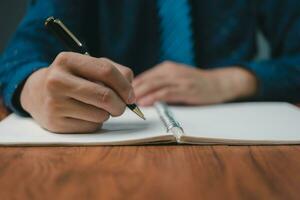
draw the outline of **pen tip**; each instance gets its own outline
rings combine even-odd
[[[146,119],[142,112],[136,112],[137,115],[144,120],[146,120]]]
[[[146,120],[145,116],[144,115],[138,107],[136,107],[133,111],[141,118],[144,120]]]

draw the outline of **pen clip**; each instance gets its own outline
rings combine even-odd
[[[76,44],[77,42],[77,45],[82,47],[83,46],[82,44],[76,37],[63,23],[63,22],[58,19],[56,19],[55,18],[54,23],[57,23],[69,36],[73,39]]]

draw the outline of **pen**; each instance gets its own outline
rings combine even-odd
[[[87,49],[77,38],[59,19],[55,19],[54,17],[49,17],[45,22],[45,26],[60,40],[64,43],[66,47],[70,49],[71,51],[87,55],[89,55]],[[145,119],[144,115],[136,104],[127,104],[127,107],[131,110],[141,118],[145,120]]]

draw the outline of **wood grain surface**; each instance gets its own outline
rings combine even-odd
[[[242,146],[204,146],[160,145],[158,146],[136,146],[114,147],[104,146],[92,147],[4,147],[0,147],[0,199],[6,200],[15,199],[99,199],[236,199],[300,199],[300,146]]]

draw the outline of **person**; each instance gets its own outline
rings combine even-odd
[[[6,106],[20,115],[33,117],[41,126],[51,131],[62,133],[94,131],[111,116],[119,116],[124,112],[126,104],[136,102],[143,106],[150,106],[156,101],[164,101],[168,103],[192,105],[214,104],[232,101],[278,101],[299,102],[300,98],[300,1],[294,0],[231,1],[221,0],[214,1],[180,0],[176,1],[166,0],[149,1],[145,0],[117,1],[95,0],[86,1],[82,0],[32,0],[27,13],[16,32],[11,42],[1,58],[0,71],[1,92]],[[44,27],[44,20],[50,16],[60,18],[87,45],[92,56],[81,55],[73,52],[63,52],[64,48]],[[256,34],[258,29],[262,31],[271,46],[271,58],[263,61],[255,61],[256,47]],[[133,78],[133,72],[138,76]]]

